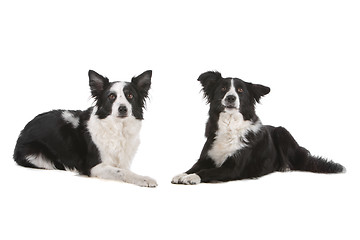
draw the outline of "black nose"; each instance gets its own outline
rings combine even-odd
[[[122,115],[126,115],[128,110],[127,111],[127,107],[124,105],[120,105],[120,108],[119,106],[118,110],[121,116]]]
[[[226,102],[230,103],[234,103],[236,100],[236,96],[232,95],[228,95],[225,100],[226,100]]]

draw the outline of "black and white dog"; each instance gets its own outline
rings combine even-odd
[[[310,155],[309,151],[299,145],[285,128],[281,127],[266,126],[262,124],[255,112],[255,105],[262,97],[270,92],[270,88],[261,85],[249,83],[237,78],[223,78],[219,72],[210,72],[202,73],[198,79],[202,84],[204,95],[210,104],[209,117],[206,127],[205,135],[207,139],[199,159],[190,170],[174,177],[171,183],[182,184],[197,184],[201,182],[219,182],[259,177],[277,171],[295,170],[322,173],[335,173],[344,172],[345,168],[339,164],[324,159]]]
[[[14,152],[14,159],[19,165],[27,167],[45,169],[75,170],[80,174],[88,176],[121,181],[147,187],[156,187],[157,183],[152,178],[138,175],[130,171],[130,166],[139,145],[139,133],[143,117],[143,110],[151,83],[152,71],[147,71],[136,77],[132,78],[131,82],[110,82],[107,78],[100,75],[91,69],[88,74],[90,87],[92,96],[95,100],[95,106],[84,111],[62,110],[56,110],[40,114],[27,124],[19,136]]]

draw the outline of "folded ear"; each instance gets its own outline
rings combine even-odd
[[[152,72],[151,70],[148,70],[136,77],[133,77],[131,82],[133,83],[142,95],[143,97],[147,97],[148,93],[148,89],[149,90],[151,86],[151,82]]]
[[[98,98],[101,93],[109,84],[109,80],[96,72],[92,70],[89,70],[88,74],[89,78],[89,85],[91,90],[92,98],[93,96],[96,100]]]
[[[258,84],[255,84],[249,83],[249,87],[256,101],[257,102],[259,103],[261,97],[264,96],[270,92],[270,88],[269,87]]]
[[[203,88],[202,89],[204,93],[204,97],[207,98],[208,102],[210,102],[213,97],[215,88],[216,88],[215,83],[219,81],[222,77],[220,73],[216,71],[209,71],[200,75],[198,79],[201,83]]]

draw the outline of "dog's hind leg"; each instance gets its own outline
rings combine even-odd
[[[118,168],[102,163],[100,163],[91,169],[90,174],[91,177],[96,177],[104,179],[115,180],[133,184],[144,187],[156,187],[157,185],[156,181],[150,177],[138,175],[130,171],[130,170]]]
[[[44,144],[40,142],[35,141],[25,144],[21,143],[20,137],[15,148],[13,157],[15,161],[18,165],[31,168],[46,169],[50,170],[55,169],[59,169],[63,171],[64,167],[56,161],[54,154],[52,154],[50,149]]]
[[[35,168],[39,169],[40,167],[34,164],[31,160],[35,160],[35,155],[31,155],[25,156],[21,153],[18,152],[14,153],[14,159],[17,164],[21,166],[31,168]]]
[[[279,155],[280,167],[280,171],[288,167],[292,170],[305,171],[313,172],[318,173],[337,173],[344,172],[345,168],[341,165],[332,161],[329,161],[321,157],[317,157],[310,154],[308,150],[298,145],[298,144],[290,133],[283,127],[279,127],[274,129],[273,135],[274,141],[278,151]]]

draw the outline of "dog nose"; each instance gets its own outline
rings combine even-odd
[[[234,103],[236,100],[236,96],[232,95],[228,95],[225,100],[226,100],[226,102],[230,103]]]
[[[120,105],[120,108],[119,106],[118,110],[120,114],[120,115],[124,115],[127,114],[127,110],[128,111],[126,106],[124,105]]]

